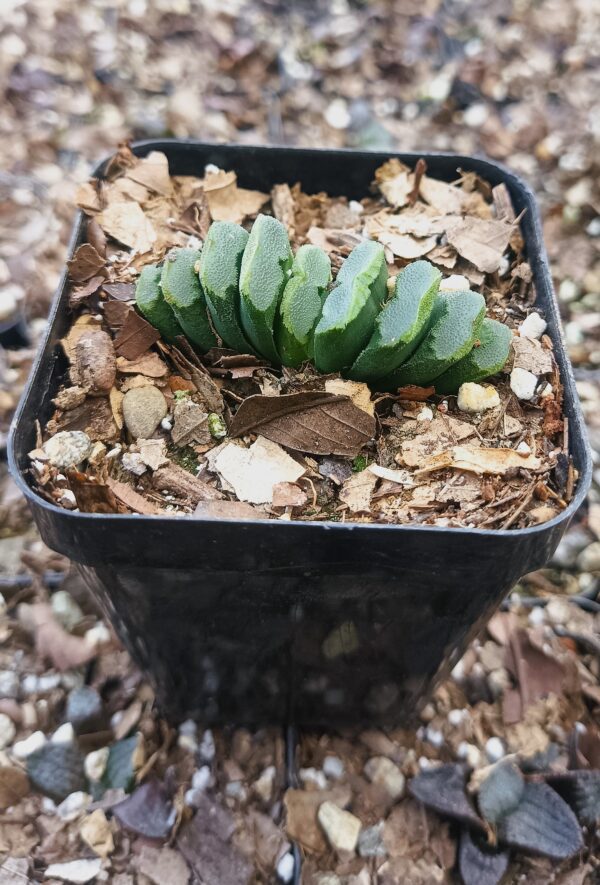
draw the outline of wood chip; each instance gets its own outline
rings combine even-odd
[[[371,508],[371,498],[379,478],[372,472],[368,470],[364,470],[353,474],[350,478],[343,483],[339,493],[340,500],[347,504],[351,512],[356,513],[368,513]]]
[[[171,463],[167,466],[162,467],[154,472],[152,479],[153,486],[157,489],[190,501],[193,507],[201,501],[217,500],[223,498],[222,492],[196,477],[178,465]]]
[[[153,504],[145,497],[134,490],[129,484],[115,480],[109,477],[106,481],[107,486],[118,500],[128,508],[134,512],[144,515],[157,515],[161,513],[161,510]]]
[[[501,475],[512,469],[525,468],[523,469],[538,470],[541,466],[541,460],[532,454],[523,456],[512,449],[502,448],[488,448],[472,446],[455,446],[450,450],[433,456],[417,473],[420,474],[446,468],[451,468],[473,472],[479,474]]]
[[[305,473],[305,469],[292,458],[278,445],[269,439],[259,436],[255,442],[247,449],[231,442],[223,447],[215,460],[215,468],[234,489],[239,500],[255,504],[272,503],[274,486],[282,482],[294,482]]]

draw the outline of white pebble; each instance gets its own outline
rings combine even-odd
[[[468,107],[463,114],[463,120],[465,124],[471,128],[480,128],[485,122],[489,115],[489,110],[487,105],[483,102],[476,102]]]
[[[83,612],[77,603],[67,591],[61,590],[57,590],[52,596],[50,601],[53,613],[57,619],[67,631],[71,631],[83,618]]]
[[[536,606],[531,609],[528,615],[528,620],[531,625],[535,626],[539,626],[545,623],[546,619],[546,614],[544,608],[540,606]]]
[[[214,779],[210,767],[206,765],[204,765],[195,772],[192,779],[191,785],[194,790],[201,790],[203,791],[213,785]]]
[[[75,738],[75,733],[72,725],[70,722],[66,722],[59,727],[52,735],[50,739],[52,743],[59,744],[69,744],[74,742]]]
[[[173,426],[171,420],[170,422],[169,418],[165,417],[161,422],[161,427],[166,431],[171,431]]]
[[[464,759],[471,768],[475,769],[481,765],[482,758],[479,750],[476,746],[465,741],[462,741],[457,748],[457,755],[459,759]]]
[[[25,739],[15,743],[12,749],[12,752],[15,757],[19,759],[24,759],[46,744],[46,738],[44,733],[38,730],[39,731],[34,732]]]
[[[525,369],[518,367],[511,370],[510,381],[510,385],[511,389],[518,399],[526,401],[531,400],[534,396],[538,381],[537,376]]]
[[[560,301],[568,303],[577,299],[579,292],[579,287],[572,279],[564,279],[559,286],[558,295]]]
[[[69,795],[57,806],[56,813],[59,818],[64,821],[71,821],[76,819],[87,807],[91,803],[92,799],[90,795],[80,790]]]
[[[473,414],[482,412],[500,406],[500,398],[497,390],[492,386],[485,386],[472,382],[465,382],[460,386],[457,401],[458,408],[462,411]]]
[[[199,754],[202,760],[208,763],[212,762],[216,753],[216,749],[212,731],[208,729],[204,732],[199,750]]]
[[[218,174],[221,170],[218,166],[212,163],[207,163],[204,170],[206,176]]]
[[[359,202],[355,200],[350,200],[348,206],[349,204],[349,209],[353,212],[357,214],[363,214],[364,210],[363,205]]]
[[[327,777],[337,780],[343,776],[345,768],[342,760],[335,756],[327,756],[324,760],[322,768]]]
[[[351,119],[346,100],[339,98],[335,98],[329,105],[325,111],[324,117],[329,126],[338,130],[343,130],[347,128]]]
[[[468,280],[464,275],[452,274],[453,275],[443,278],[440,284],[439,291],[464,291],[469,290],[470,286]]]
[[[516,448],[516,452],[521,455],[525,456],[529,456],[531,453],[531,447],[525,441],[521,441]]]
[[[84,770],[89,780],[93,782],[99,782],[104,774],[109,755],[109,747],[104,747],[90,753],[85,757],[84,764]]]
[[[319,789],[327,789],[327,780],[323,772],[320,770],[311,767],[309,768],[304,768],[299,770],[298,774],[300,781],[304,784],[314,784]]]
[[[468,718],[468,711],[465,709],[452,709],[448,714],[447,718],[448,722],[451,726],[456,727],[460,725],[464,720]]]
[[[103,622],[99,622],[96,626],[93,627],[84,634],[84,639],[87,644],[94,648],[98,648],[107,644],[111,641],[111,634],[107,626]]]
[[[41,804],[41,809],[44,814],[52,814],[56,813],[56,805],[54,801],[48,797],[43,797]]]
[[[433,413],[432,409],[428,406],[424,406],[416,416],[416,421],[433,421]]]
[[[12,720],[6,714],[0,713],[0,750],[3,749],[13,742],[16,733],[16,729]]]
[[[485,748],[486,756],[491,763],[495,763],[505,756],[505,748],[503,742],[497,737],[491,737],[486,743]]]
[[[125,470],[137,476],[143,475],[146,471],[147,467],[142,458],[141,454],[128,452],[123,455],[121,463]]]
[[[282,882],[287,883],[291,882],[293,878],[295,867],[294,858],[292,852],[286,852],[280,859],[277,864],[276,871],[278,877]]]
[[[546,329],[548,325],[538,312],[533,312],[528,315],[519,328],[519,332],[521,336],[533,339],[539,339]]]
[[[440,748],[444,743],[444,736],[442,732],[429,726],[425,731],[425,740],[429,743],[436,748]]]
[[[181,734],[178,736],[177,743],[178,747],[191,753],[196,753],[198,749],[198,743],[195,737],[191,735],[185,734]]]

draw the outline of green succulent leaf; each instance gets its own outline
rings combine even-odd
[[[340,371],[351,366],[370,339],[376,318],[386,295],[387,271],[383,246],[369,239],[356,247],[343,264],[338,274],[335,286],[326,298],[321,317],[314,334],[314,358],[317,369],[324,373]]]
[[[165,300],[170,306],[190,342],[203,352],[207,351],[218,343],[210,322],[204,293],[198,275],[198,268],[201,252],[194,249],[180,249],[169,254],[164,263],[161,278],[161,285]]]
[[[427,385],[460,360],[470,351],[478,336],[485,313],[485,301],[482,295],[470,290],[466,290],[438,296],[430,327],[422,342],[407,362],[378,382],[377,387],[382,390],[393,390],[408,385]]]
[[[274,363],[280,363],[280,357],[275,343],[273,329],[277,311],[289,274],[293,258],[286,229],[282,224],[273,217],[259,214],[253,226],[242,257],[239,288],[241,324],[247,339],[257,351]]]
[[[407,360],[420,343],[427,331],[442,277],[440,271],[427,261],[421,260],[408,265],[397,275],[394,293],[391,299],[384,305],[375,322],[375,328],[370,340],[348,373],[348,377],[367,382],[387,375]]]
[[[328,285],[331,279],[331,264],[328,255],[319,247],[312,245],[303,245],[298,249],[291,268],[291,275],[285,286],[275,325],[275,340],[283,365],[298,367],[304,362],[312,358],[314,350],[313,333],[321,314],[323,303]]]
[[[215,328],[226,346],[241,353],[256,353],[243,332],[239,312],[239,281],[242,258],[249,234],[240,225],[230,222],[214,222],[210,227],[200,257],[199,273],[201,285],[205,295],[208,308]]]
[[[509,356],[512,334],[509,328],[501,322],[485,318],[478,335],[479,346],[475,345],[468,354],[435,379],[436,393],[449,394],[456,393],[462,384],[466,382],[478,382],[498,373],[502,370]]]
[[[145,319],[155,327],[166,341],[172,341],[178,336],[184,335],[184,331],[178,322],[171,308],[166,302],[160,285],[161,273],[161,268],[155,265],[148,265],[141,270],[136,287],[135,299],[138,309]]]

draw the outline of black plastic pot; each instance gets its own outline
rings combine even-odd
[[[291,721],[308,726],[407,721],[425,700],[436,682],[458,661],[465,648],[522,575],[545,564],[585,496],[592,468],[570,365],[561,340],[558,318],[534,195],[520,179],[498,165],[472,157],[424,154],[431,175],[452,181],[458,168],[477,172],[492,184],[506,183],[517,213],[525,210],[522,226],[540,307],[546,315],[564,383],[570,445],[579,480],[573,501],[556,519],[537,527],[515,531],[264,521],[226,521],[74,513],[51,505],[32,491],[27,454],[35,445],[34,419],[45,420],[66,366],[57,342],[68,328],[67,285],[64,277],[52,307],[47,336],[14,422],[9,453],[13,473],[28,499],[45,543],[75,560],[131,654],[153,682],[161,710],[174,720],[193,715],[207,722]],[[134,146],[138,156],[157,149],[167,153],[172,173],[201,175],[206,163],[236,170],[241,185],[268,191],[273,183],[301,181],[305,190],[360,198],[367,193],[376,168],[390,156],[386,153],[211,145],[190,141],[147,141]],[[71,243],[71,253],[83,237],[83,218],[78,215]],[[421,154],[398,154],[400,160],[413,165]]]

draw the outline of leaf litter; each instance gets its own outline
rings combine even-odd
[[[97,508],[104,493],[104,510],[121,512],[210,515],[200,502],[244,503],[246,517],[372,522],[454,526],[523,527],[541,519],[540,499],[548,520],[567,504],[573,488],[555,484],[558,455],[570,458],[562,432],[560,380],[554,366],[550,341],[520,337],[513,290],[496,271],[506,261],[526,288],[518,296],[525,299],[532,280],[514,235],[519,226],[509,200],[459,174],[455,183],[434,180],[420,161],[414,171],[393,158],[376,171],[373,195],[364,197],[358,211],[343,198],[305,194],[300,186],[274,185],[271,195],[239,187],[235,170],[208,168],[203,177],[170,176],[166,156],[156,150],[140,161],[122,144],[99,191],[94,181],[79,192],[80,206],[88,216],[88,242],[79,246],[69,264],[75,318],[62,343],[70,362],[69,382],[56,395],[57,410],[45,427],[47,437],[61,430],[82,430],[105,449],[94,449],[95,459],[79,465],[88,481],[66,477],[78,509]],[[290,232],[293,247],[317,241],[329,254],[336,273],[344,256],[365,237],[376,238],[385,246],[392,276],[414,257],[425,256],[446,271],[454,266],[488,297],[488,313],[515,328],[512,365],[537,378],[536,394],[529,402],[515,398],[507,371],[493,380],[501,405],[479,415],[459,411],[455,397],[440,397],[434,389],[404,388],[394,394],[376,395],[364,384],[316,373],[311,367],[277,370],[260,360],[217,348],[200,358],[183,338],[167,345],[132,306],[136,278],[144,264],[159,262],[171,248],[201,241],[212,219],[250,223],[260,210],[278,214]],[[125,417],[121,408],[125,393],[151,384],[161,395],[139,397],[156,404],[158,416],[133,424],[130,396]],[[56,469],[47,463],[33,470],[43,494],[63,506],[73,506]],[[321,466],[333,456],[353,472],[341,481]],[[211,433],[213,415],[221,421],[227,445],[211,456],[224,439]],[[70,387],[78,390],[75,408],[67,398]],[[143,426],[150,432],[138,440],[135,428]]]

